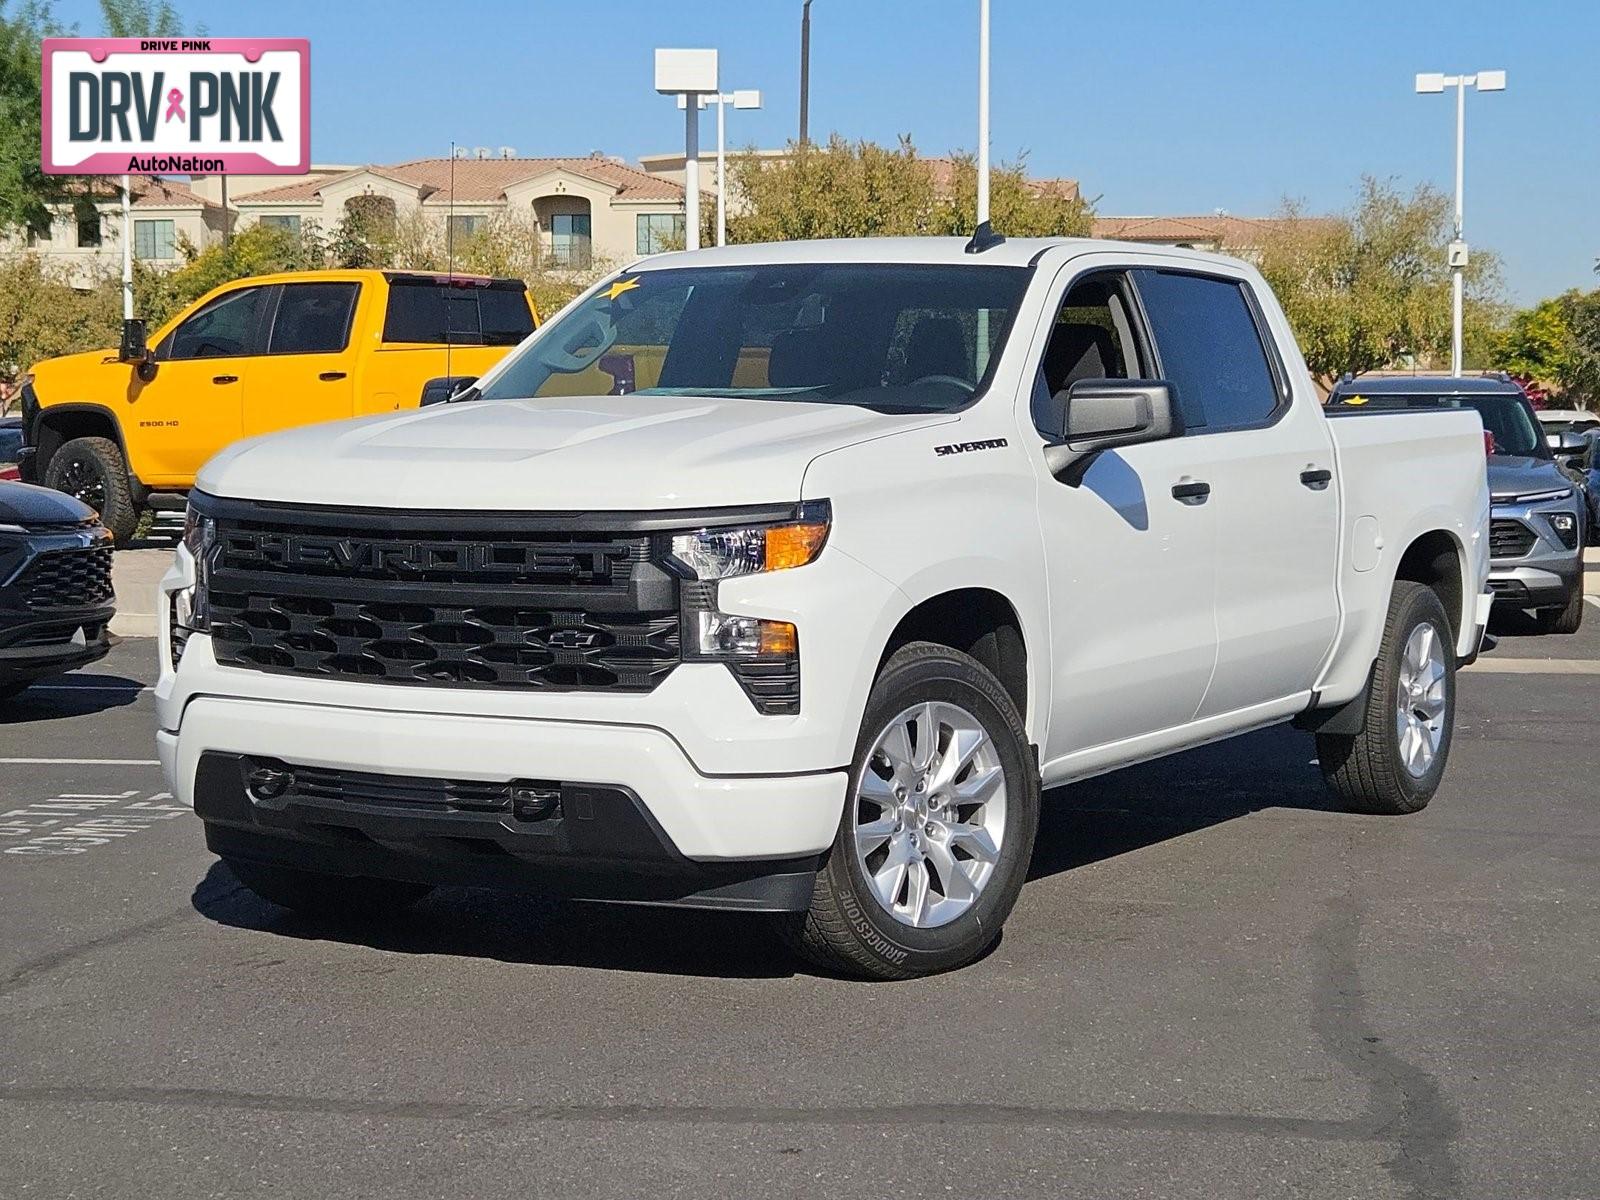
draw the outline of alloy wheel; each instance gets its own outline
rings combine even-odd
[[[1423,622],[1412,630],[1402,653],[1397,690],[1396,722],[1401,763],[1413,778],[1422,778],[1429,772],[1438,754],[1443,738],[1447,713],[1446,670],[1444,644],[1439,632],[1431,623]]]
[[[928,701],[902,711],[880,732],[864,765],[852,801],[851,834],[858,863],[878,904],[898,922],[917,928],[939,927],[954,921],[974,905],[996,871],[1006,829],[1007,782],[996,745],[977,718],[956,704]]]

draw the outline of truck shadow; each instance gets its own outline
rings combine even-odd
[[[46,679],[9,699],[0,699],[0,726],[61,721],[90,715],[135,704],[146,686],[135,678],[109,675],[68,675]]]
[[[769,919],[738,914],[577,903],[462,888],[442,888],[411,909],[381,922],[330,921],[293,914],[249,893],[219,861],[193,891],[192,904],[200,914],[223,925],[290,938],[338,942],[411,955],[444,955],[529,964],[584,967],[655,974],[741,978],[781,978],[807,971],[777,942]],[[1268,807],[1333,808],[1314,764],[1310,737],[1279,727],[1049,792],[1029,877],[1032,881],[1136,850]]]

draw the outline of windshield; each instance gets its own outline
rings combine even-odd
[[[837,403],[906,411],[942,411],[962,407],[985,385],[1030,275],[1027,268],[960,265],[793,264],[748,267],[660,269],[625,273],[554,320],[483,389],[484,399],[593,395],[692,395]]]
[[[1445,402],[1455,407],[1470,406],[1479,413],[1485,430],[1494,437],[1493,454],[1547,458],[1551,456],[1545,436],[1525,403],[1513,395],[1484,395],[1469,397],[1451,397]]]

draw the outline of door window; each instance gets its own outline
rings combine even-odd
[[[359,287],[356,283],[305,283],[284,285],[278,306],[269,343],[269,354],[306,354],[339,352],[348,344],[351,320]]]
[[[1267,355],[1253,307],[1242,284],[1234,280],[1141,268],[1133,273],[1167,382],[1172,383],[1188,432],[1212,432],[1259,426],[1268,422],[1282,402],[1275,374]]]
[[[1061,429],[1068,389],[1081,380],[1138,378],[1141,374],[1141,357],[1131,317],[1132,310],[1125,278],[1120,272],[1093,276],[1075,282],[1063,299],[1037,374],[1032,406],[1035,424],[1042,432]]]
[[[496,281],[486,286],[468,281],[449,282],[427,278],[410,279],[400,278],[391,280],[383,337],[385,343],[402,343],[515,346],[534,329],[533,318],[522,284]]]
[[[259,331],[268,289],[264,287],[250,287],[229,292],[209,302],[181,323],[163,343],[157,358],[176,360],[250,355],[259,352]]]

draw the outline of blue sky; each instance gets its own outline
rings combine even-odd
[[[1412,93],[1416,71],[1508,70],[1507,92],[1468,96],[1467,236],[1503,255],[1509,298],[1525,302],[1574,286],[1600,287],[1600,85],[1593,77],[1600,9],[1593,0],[1158,0],[993,0],[993,146],[997,159],[1026,154],[1031,173],[1077,178],[1102,213],[1269,213],[1288,195],[1321,212],[1348,205],[1363,172],[1450,187],[1453,167],[1453,99]],[[732,143],[777,145],[796,134],[799,0],[274,0],[270,3],[176,0],[177,7],[217,36],[308,36],[313,58],[313,156],[319,161],[389,161],[447,152],[448,143],[516,147],[521,154],[646,153],[682,147],[681,118],[670,101],[653,94],[651,48],[661,45],[718,47],[725,87],[761,87],[766,109],[729,115]],[[811,129],[886,142],[905,131],[929,154],[975,146],[976,0],[813,0]],[[61,0],[57,15],[98,33],[93,0]]]

